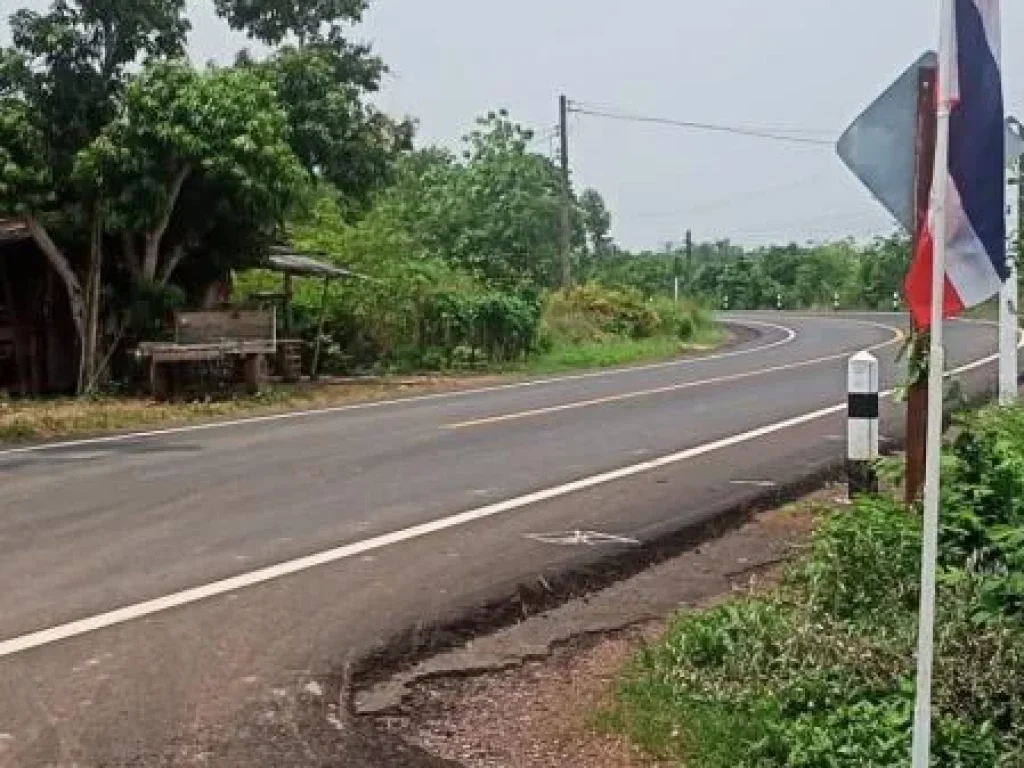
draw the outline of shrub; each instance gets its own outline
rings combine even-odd
[[[909,762],[914,694],[917,589],[921,536],[919,516],[889,501],[866,499],[824,519],[803,560],[771,595],[744,598],[703,613],[680,616],[662,643],[641,653],[625,678],[607,722],[656,755],[680,759],[694,768],[906,766]],[[937,606],[933,765],[969,768],[1017,768],[1024,765],[1024,633],[1018,576],[1024,542],[1020,517],[1024,490],[1024,409],[989,410],[968,419],[944,458],[947,468],[941,548],[943,567]]]
[[[886,621],[916,607],[918,596],[916,584],[920,558],[920,518],[891,501],[879,499],[859,499],[851,508],[829,515],[814,535],[807,559],[790,574],[790,581],[805,590],[811,602],[820,612],[846,620]]]

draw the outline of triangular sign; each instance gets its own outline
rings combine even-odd
[[[915,162],[917,135],[917,112],[920,69],[937,67],[938,58],[935,52],[927,52],[907,70],[853,122],[838,142],[838,154],[843,161],[892,215],[911,233],[915,228]]]

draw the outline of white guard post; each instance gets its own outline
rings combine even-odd
[[[878,493],[878,482],[874,464],[879,456],[879,366],[877,358],[868,352],[862,352],[850,358],[848,365],[848,447],[847,456],[849,487],[849,495],[851,499],[861,495]]]

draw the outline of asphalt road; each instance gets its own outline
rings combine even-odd
[[[204,428],[0,452],[0,766],[331,765],[400,765],[405,758],[345,756],[345,749],[373,751],[336,720],[331,676],[360,654],[417,625],[448,620],[515,587],[623,545],[568,547],[545,543],[537,536],[582,530],[646,542],[750,498],[770,483],[785,482],[837,460],[844,452],[845,359],[856,351],[872,348],[881,359],[883,384],[893,385],[902,321],[894,316],[816,317],[756,315],[736,318],[757,336],[718,354],[659,365]],[[950,327],[951,366],[969,365],[994,353],[997,335],[990,325],[963,322]],[[901,429],[899,408],[888,407],[881,431],[891,435]],[[978,381],[995,379],[991,363],[971,373]]]

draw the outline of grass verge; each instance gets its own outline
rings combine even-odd
[[[661,642],[642,651],[627,669],[599,722],[656,757],[679,761],[691,768],[908,766],[913,712],[920,534],[920,515],[886,498],[862,499],[850,508],[823,511],[822,522],[803,560],[789,571],[781,586],[767,594],[748,594],[706,612],[679,615]],[[969,418],[947,454],[935,679],[934,766],[977,768],[1024,767],[1024,515],[1024,409],[990,410]]]
[[[625,365],[646,361],[669,359],[684,354],[710,349],[726,341],[725,333],[716,328],[705,328],[689,342],[659,337],[637,341],[618,339],[569,345],[557,345],[551,350],[519,366],[457,376],[397,377],[331,384],[276,385],[260,396],[205,401],[157,403],[143,397],[58,398],[33,400],[9,400],[0,395],[0,442],[10,443],[99,434],[136,429],[179,426],[249,416],[328,407],[404,396],[458,391],[503,381],[498,374],[538,375]]]
[[[678,356],[712,350],[726,341],[727,333],[719,327],[708,327],[700,330],[692,340],[681,341],[677,338],[662,336],[638,340],[622,338],[613,338],[598,342],[558,345],[553,349],[537,356],[519,366],[505,367],[505,371],[539,374],[623,366],[635,363],[671,359]]]

